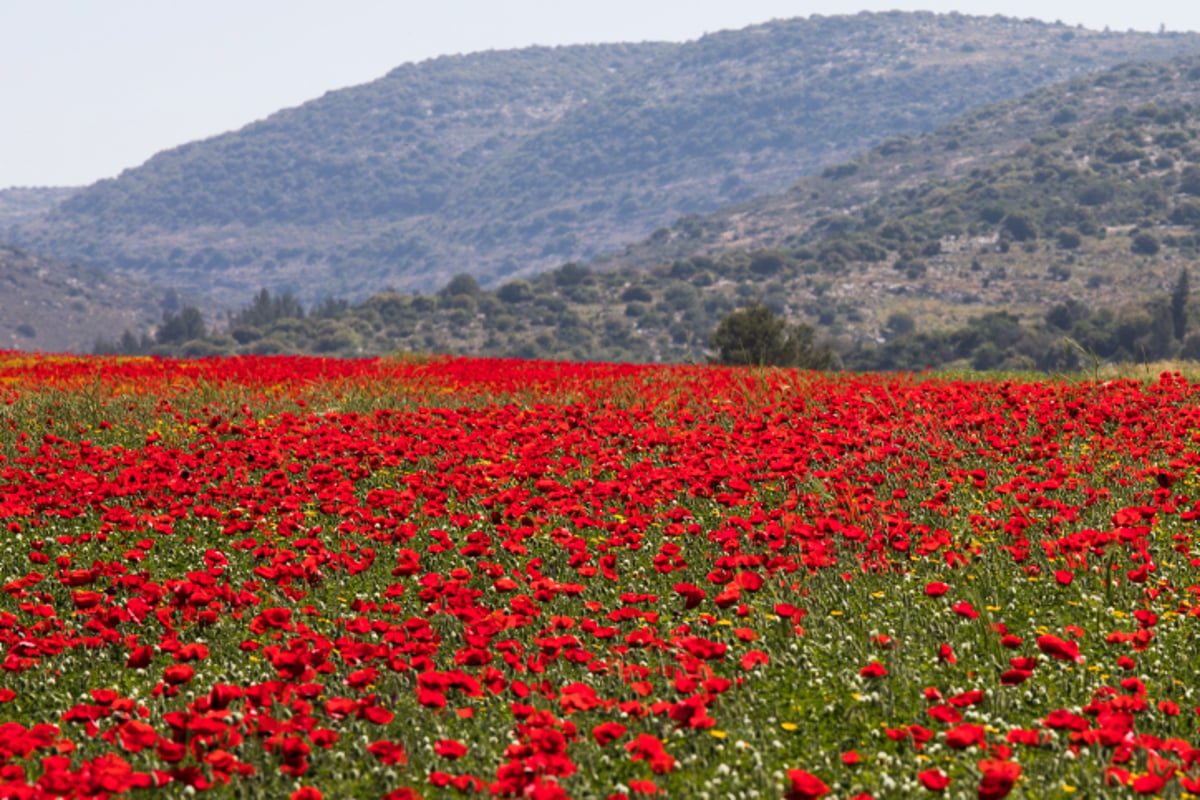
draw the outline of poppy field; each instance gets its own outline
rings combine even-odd
[[[1171,372],[1147,381],[976,382],[932,376],[832,376],[786,371],[446,359],[341,361],[286,357],[186,360],[0,355],[0,798],[104,797],[370,798],[936,798],[1200,796],[1200,388]]]

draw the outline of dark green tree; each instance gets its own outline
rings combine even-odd
[[[1161,247],[1159,241],[1152,233],[1146,232],[1141,232],[1134,237],[1131,243],[1131,251],[1136,254],[1145,255],[1154,255],[1158,253]]]
[[[1174,326],[1170,311],[1169,302],[1164,298],[1159,297],[1150,301],[1146,307],[1152,319],[1150,335],[1146,343],[1143,358],[1154,360],[1173,357],[1178,348],[1174,334]]]
[[[1003,221],[1003,228],[1019,243],[1036,239],[1038,235],[1037,229],[1031,217],[1025,213],[1014,212],[1007,215]]]
[[[1056,236],[1058,246],[1063,249],[1077,249],[1082,243],[1082,237],[1078,230],[1069,227],[1060,229]]]
[[[1194,164],[1185,168],[1181,173],[1179,187],[1182,192],[1192,195],[1200,195],[1200,166]]]
[[[1089,316],[1089,309],[1085,304],[1074,298],[1070,298],[1064,302],[1056,305],[1046,313],[1045,319],[1048,324],[1063,331],[1068,331],[1078,322],[1085,319]]]
[[[591,273],[589,267],[581,266],[573,262],[569,262],[561,266],[554,275],[556,284],[561,287],[565,287],[576,286],[582,283],[589,277]]]
[[[159,344],[180,344],[191,340],[203,338],[206,334],[206,327],[202,316],[198,309],[192,306],[184,306],[179,313],[164,310],[163,321],[155,333],[155,341]]]
[[[779,366],[821,370],[829,369],[834,363],[834,353],[827,345],[816,345],[814,328],[803,324],[789,325],[761,303],[754,302],[724,317],[710,339],[710,346],[717,351],[720,363],[735,365]]]
[[[534,291],[529,281],[518,278],[502,285],[496,291],[496,296],[506,303],[514,304],[531,301],[534,296]]]
[[[231,318],[230,323],[231,327],[250,326],[262,328],[277,320],[284,318],[304,318],[304,309],[297,299],[289,291],[274,297],[265,287],[255,296],[250,305]]]
[[[1172,212],[1170,219],[1173,224],[1180,225],[1189,225],[1195,227],[1200,227],[1200,204],[1195,201],[1185,201],[1176,206]]]
[[[97,337],[93,349],[93,354],[135,356],[149,354],[154,344],[154,340],[144,333],[139,337],[131,331],[126,328],[119,340],[111,340],[103,336]]]
[[[774,251],[760,251],[752,254],[749,269],[756,274],[765,277],[773,276],[785,266],[785,258],[781,253]]]
[[[1181,342],[1187,335],[1188,311],[1188,305],[1190,297],[1189,274],[1187,267],[1183,267],[1172,289],[1170,297],[1170,306],[1175,338]]]
[[[477,299],[481,293],[481,289],[475,277],[467,273],[461,273],[454,276],[438,294],[447,297],[466,295]]]
[[[898,336],[911,333],[915,328],[915,321],[912,315],[904,311],[897,311],[890,313],[886,321],[885,329],[889,336]]]
[[[342,298],[328,297],[319,304],[313,307],[310,312],[312,316],[318,319],[333,319],[337,318],[349,310],[349,302]]]

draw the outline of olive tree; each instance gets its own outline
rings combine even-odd
[[[826,345],[816,345],[814,328],[803,324],[789,325],[761,303],[754,302],[725,316],[710,339],[710,346],[717,351],[717,359],[720,363],[734,365],[780,366],[819,370],[829,369],[834,363],[834,352]]]

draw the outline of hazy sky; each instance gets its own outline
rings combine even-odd
[[[159,150],[235,128],[331,90],[375,79],[399,64],[445,54],[543,44],[658,40],[685,41],[713,31],[790,17],[896,9],[1030,17],[1099,29],[1200,30],[1200,3],[1190,0],[823,0],[394,0],[0,0],[0,187],[82,185],[139,164]]]

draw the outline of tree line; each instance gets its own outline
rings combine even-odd
[[[755,299],[727,312],[710,332],[696,331],[708,360],[729,365],[794,367],[817,370],[890,371],[959,366],[979,370],[1075,371],[1101,361],[1135,362],[1177,358],[1200,360],[1200,335],[1192,320],[1190,273],[1186,267],[1180,271],[1168,294],[1118,308],[1090,308],[1074,298],[1053,305],[1040,319],[1024,319],[1004,310],[985,311],[962,326],[928,331],[917,330],[903,312],[890,315],[886,341],[845,343],[827,340],[810,324],[789,320]],[[332,298],[307,309],[292,295],[261,290],[245,308],[227,318],[225,331],[209,331],[202,314],[193,305],[165,311],[155,333],[138,335],[127,331],[117,340],[97,339],[94,353],[196,357],[246,352],[268,353],[287,352],[333,355],[369,355],[388,351],[363,349],[363,330],[382,317],[402,326],[406,314],[474,311],[490,302],[473,277],[460,274],[435,297],[379,295],[357,306]],[[514,281],[495,291],[498,303],[532,305],[536,296],[527,281]],[[580,284],[591,275],[586,268],[568,265],[558,277],[566,284]],[[488,355],[544,357],[526,352],[501,350]],[[624,290],[631,304],[644,302],[641,291]],[[604,360],[602,356],[584,351],[581,356]]]

